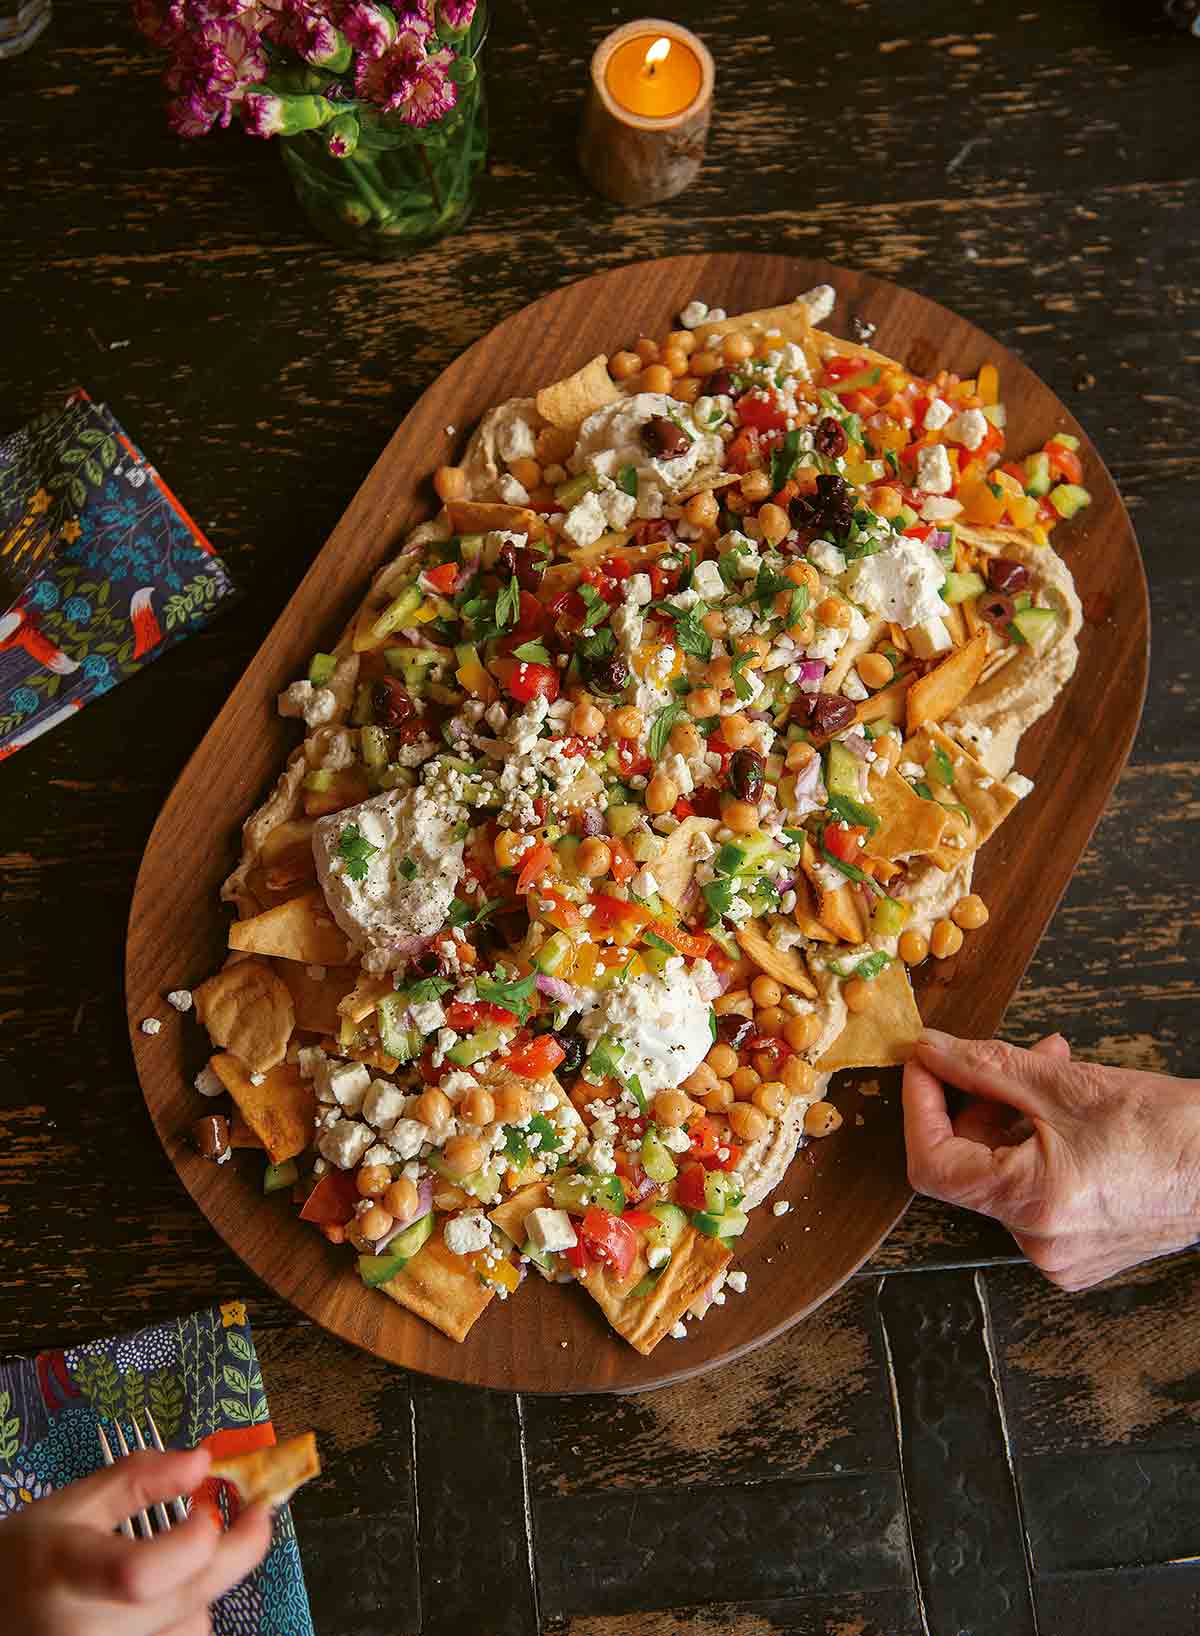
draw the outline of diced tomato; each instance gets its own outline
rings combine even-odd
[[[633,572],[632,566],[628,559],[619,555],[614,555],[603,560],[600,566],[603,572],[613,579],[619,581],[629,578]]]
[[[571,930],[583,923],[578,906],[555,888],[539,888],[538,916],[543,920],[563,930]],[[544,907],[548,903],[550,908]]]
[[[637,871],[638,866],[625,842],[621,838],[611,837],[607,841],[612,859],[611,870],[612,877],[617,884],[623,884],[632,878]]]
[[[578,1235],[575,1244],[569,1247],[562,1252],[569,1265],[579,1271],[584,1270],[588,1264],[589,1257]]]
[[[1043,527],[1052,527],[1059,521],[1059,516],[1055,508],[1045,498],[1041,498],[1038,503],[1037,520]]]
[[[525,895],[537,879],[554,865],[556,856],[552,848],[545,842],[539,842],[525,854],[516,884],[517,895]]]
[[[638,1210],[626,1210],[622,1216],[622,1221],[627,1225],[640,1231],[650,1231],[661,1225],[656,1217],[649,1212]]]
[[[650,913],[638,904],[602,893],[592,894],[590,901],[593,907],[593,914],[590,920],[592,929],[603,929],[622,922],[631,922],[638,926],[643,926],[651,919]]]
[[[522,1077],[534,1079],[544,1079],[556,1069],[566,1057],[563,1048],[551,1034],[542,1034],[504,1059],[501,1065]]]
[[[685,1209],[702,1210],[706,1209],[705,1180],[706,1171],[702,1164],[693,1162],[685,1164],[680,1170],[676,1183],[676,1202]]]
[[[856,390],[840,395],[841,402],[849,412],[861,415],[871,415],[877,406],[871,389],[867,390]]]
[[[917,523],[904,531],[904,536],[922,541],[928,539],[933,530],[931,524]]]
[[[343,1225],[354,1217],[359,1197],[353,1172],[330,1169],[323,1175],[309,1194],[300,1213],[301,1219],[321,1225]]]
[[[758,455],[758,436],[751,427],[744,427],[726,448],[725,466],[730,470],[744,473],[757,463]]]
[[[823,384],[834,387],[837,382],[847,379],[869,367],[869,362],[865,357],[854,358],[839,355],[831,358],[825,363]]]
[[[642,1138],[650,1122],[648,1115],[628,1115],[622,1114],[617,1116],[616,1122],[624,1145],[631,1145]],[[617,1156],[618,1168],[625,1174],[637,1177],[644,1175],[640,1164],[622,1153]]]
[[[721,757],[721,774],[726,771],[728,764],[734,753],[733,748],[724,740],[718,728],[706,741],[706,747],[708,751]]]
[[[662,568],[657,564],[650,564],[648,571],[651,582],[652,596],[654,600],[660,600],[674,590],[679,576],[679,570],[667,570]]]
[[[433,1063],[433,1044],[431,1043],[426,1046],[418,1063],[418,1070],[424,1084],[429,1085],[437,1085],[444,1071],[441,1066],[435,1067]]]
[[[426,582],[439,593],[452,594],[456,587],[461,566],[453,562],[447,562],[425,572],[424,578]]]
[[[679,799],[672,810],[675,817],[681,819],[695,815],[711,818],[719,817],[720,807],[719,790],[714,786],[706,786],[700,789],[694,790],[691,796]]]
[[[726,1139],[708,1168],[728,1171],[734,1169],[740,1160],[742,1153],[741,1147],[730,1139]],[[721,1159],[720,1154],[722,1150],[726,1153],[726,1157]]]
[[[638,1242],[633,1230],[623,1218],[592,1206],[585,1213],[579,1231],[579,1239],[587,1253],[591,1258],[609,1267],[620,1280],[626,1277],[637,1254]]]
[[[712,940],[707,934],[689,932],[684,927],[670,925],[663,921],[655,920],[647,929],[686,957],[696,959],[705,958],[712,947]]]
[[[720,1142],[716,1127],[703,1115],[691,1121],[685,1128],[691,1143],[691,1155],[706,1165],[710,1159],[715,1158]]]
[[[507,692],[517,702],[528,702],[536,698],[543,698],[552,703],[559,695],[560,683],[557,669],[551,666],[520,661],[507,684]]]
[[[773,394],[755,391],[744,395],[736,401],[735,410],[743,426],[748,426],[760,433],[783,431],[786,427],[788,417]]]
[[[851,826],[844,829],[838,824],[827,824],[824,832],[823,843],[826,848],[833,856],[846,863],[854,862],[859,854],[858,838],[866,834],[866,830],[861,826]]]
[[[515,1013],[501,1006],[485,1001],[467,1002],[453,1001],[445,1010],[447,1026],[460,1034],[472,1032],[485,1026],[512,1027],[518,1022]]]
[[[1048,455],[1052,472],[1057,473],[1073,484],[1081,484],[1083,480],[1083,467],[1077,453],[1063,445],[1051,440],[1046,443],[1045,451]]]
[[[591,586],[610,604],[620,600],[623,594],[617,580],[604,572],[601,567],[583,569],[582,580]]]
[[[621,739],[615,747],[617,768],[623,779],[627,780],[635,776],[648,776],[651,765],[647,756],[638,748],[635,740]]]
[[[582,622],[587,612],[586,604],[576,590],[571,589],[561,593],[547,604],[547,611],[557,620],[562,619],[565,623],[575,626]]]

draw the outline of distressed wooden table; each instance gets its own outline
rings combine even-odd
[[[397,420],[441,366],[503,314],[568,279],[631,259],[711,247],[818,254],[908,283],[972,317],[1022,353],[1089,426],[1132,506],[1152,581],[1156,654],[1145,723],[1130,767],[1005,1023],[1020,1042],[1060,1027],[1085,1056],[1168,1071],[1193,1069],[1198,888],[1189,835],[1200,728],[1191,689],[1200,461],[1200,46],[1152,21],[1156,9],[1062,0],[1014,14],[977,1],[673,4],[672,14],[704,34],[718,62],[718,114],[702,180],[672,203],[625,213],[589,197],[569,160],[588,53],[622,13],[596,0],[501,5],[489,51],[494,156],[479,213],[463,235],[396,266],[357,266],[309,239],[272,151],[232,135],[185,146],[166,135],[150,57],[115,0],[58,8],[52,29],[29,57],[0,68],[2,430],[77,381],[110,402],[205,525],[248,595],[231,614],[0,771],[0,875],[6,960],[0,1041],[0,1350],[58,1344],[239,1293],[249,1300],[279,1426],[318,1429],[328,1470],[295,1506],[321,1636],[769,1636],[1040,1636],[1193,1633],[1200,1625],[1199,1260],[1182,1255],[1075,1298],[1041,1283],[989,1222],[919,1203],[865,1272],[789,1337],[726,1372],[640,1399],[515,1400],[408,1377],[330,1340],[253,1282],[191,1207],[157,1145],[132,1074],[120,987],[126,906],[143,842],[170,784]]]

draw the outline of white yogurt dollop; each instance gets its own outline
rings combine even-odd
[[[713,1048],[709,1005],[681,959],[671,959],[661,976],[646,972],[601,992],[594,1007],[581,1020],[580,1031],[591,1043],[605,1036],[623,1047],[618,1066],[624,1077],[636,1074],[647,1097],[660,1090],[678,1088]]]
[[[719,435],[699,429],[688,405],[661,393],[639,393],[631,397],[619,399],[591,414],[582,424],[576,448],[568,463],[577,474],[586,470],[614,481],[622,470],[630,465],[637,470],[639,502],[649,489],[666,498],[683,489],[698,471],[720,466],[725,448]],[[641,435],[642,428],[655,417],[671,419],[691,440],[689,447],[676,457],[653,457]]]

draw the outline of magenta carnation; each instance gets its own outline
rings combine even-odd
[[[265,138],[276,136],[283,127],[284,103],[280,97],[267,93],[251,92],[242,99],[240,112],[245,129],[249,135]]]
[[[359,0],[347,9],[341,21],[342,30],[352,47],[371,58],[379,58],[391,43],[394,33],[394,25],[388,15],[365,0]]]
[[[457,87],[445,71],[454,56],[448,51],[440,51],[427,59],[415,72],[409,94],[397,111],[404,122],[413,126],[422,127],[434,122],[452,110],[457,101]]]
[[[222,105],[211,104],[194,91],[188,91],[170,100],[167,106],[168,122],[171,129],[178,135],[189,138],[202,136],[210,131],[222,112]]]
[[[378,58],[370,58],[360,55],[356,64],[355,87],[358,96],[387,111],[398,110],[410,95],[423,58],[423,49],[417,50],[402,45],[399,38]]]
[[[440,15],[446,26],[455,31],[465,31],[472,22],[476,8],[476,0],[440,0]]]

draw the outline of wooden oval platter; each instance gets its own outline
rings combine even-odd
[[[1073,571],[1086,613],[1077,672],[1058,704],[1022,741],[1018,765],[1038,786],[981,854],[975,884],[993,910],[990,922],[952,961],[932,964],[916,983],[925,1021],[969,1036],[992,1034],[1108,800],[1137,730],[1147,671],[1148,605],[1138,544],[1116,488],[1080,425],[1030,369],[979,329],[931,300],[866,275],[791,257],[713,254],[628,265],[559,290],[510,317],[458,358],[423,395],[392,438],[174,787],[149,840],[135,889],[127,940],[127,1002],[133,1049],[147,1105],[167,1153],[191,1195],[223,1238],[270,1287],[339,1337],[397,1364],[450,1380],[502,1389],[558,1393],[645,1390],[725,1364],[781,1334],[834,1292],[874,1251],[909,1204],[896,1073],[861,1076],[836,1096],[846,1120],[838,1134],[801,1152],[777,1195],[791,1202],[786,1217],[758,1210],[738,1252],[748,1289],[645,1358],[619,1340],[583,1294],[529,1277],[513,1300],[495,1303],[461,1346],[360,1283],[352,1260],[299,1220],[287,1196],[261,1196],[261,1154],[216,1167],[191,1151],[183,1133],[202,1110],[191,1081],[205,1057],[205,1040],[192,1018],[176,1018],[162,998],[168,990],[197,983],[220,964],[228,920],[217,891],[237,854],[241,822],[275,779],[296,734],[274,711],[275,694],[303,672],[310,654],[334,641],[374,571],[433,506],[430,473],[460,451],[474,422],[496,401],[533,391],[601,353],[673,327],[677,313],[696,294],[732,313],[783,303],[818,282],[832,283],[839,299],[826,329],[850,338],[853,319],[874,325],[873,345],[924,373],[943,366],[970,376],[988,359],[998,364],[1016,450],[1035,449],[1056,429],[1078,435],[1093,505],[1054,537]],[[147,1038],[137,1025],[148,1014],[165,1018],[161,1034]]]

